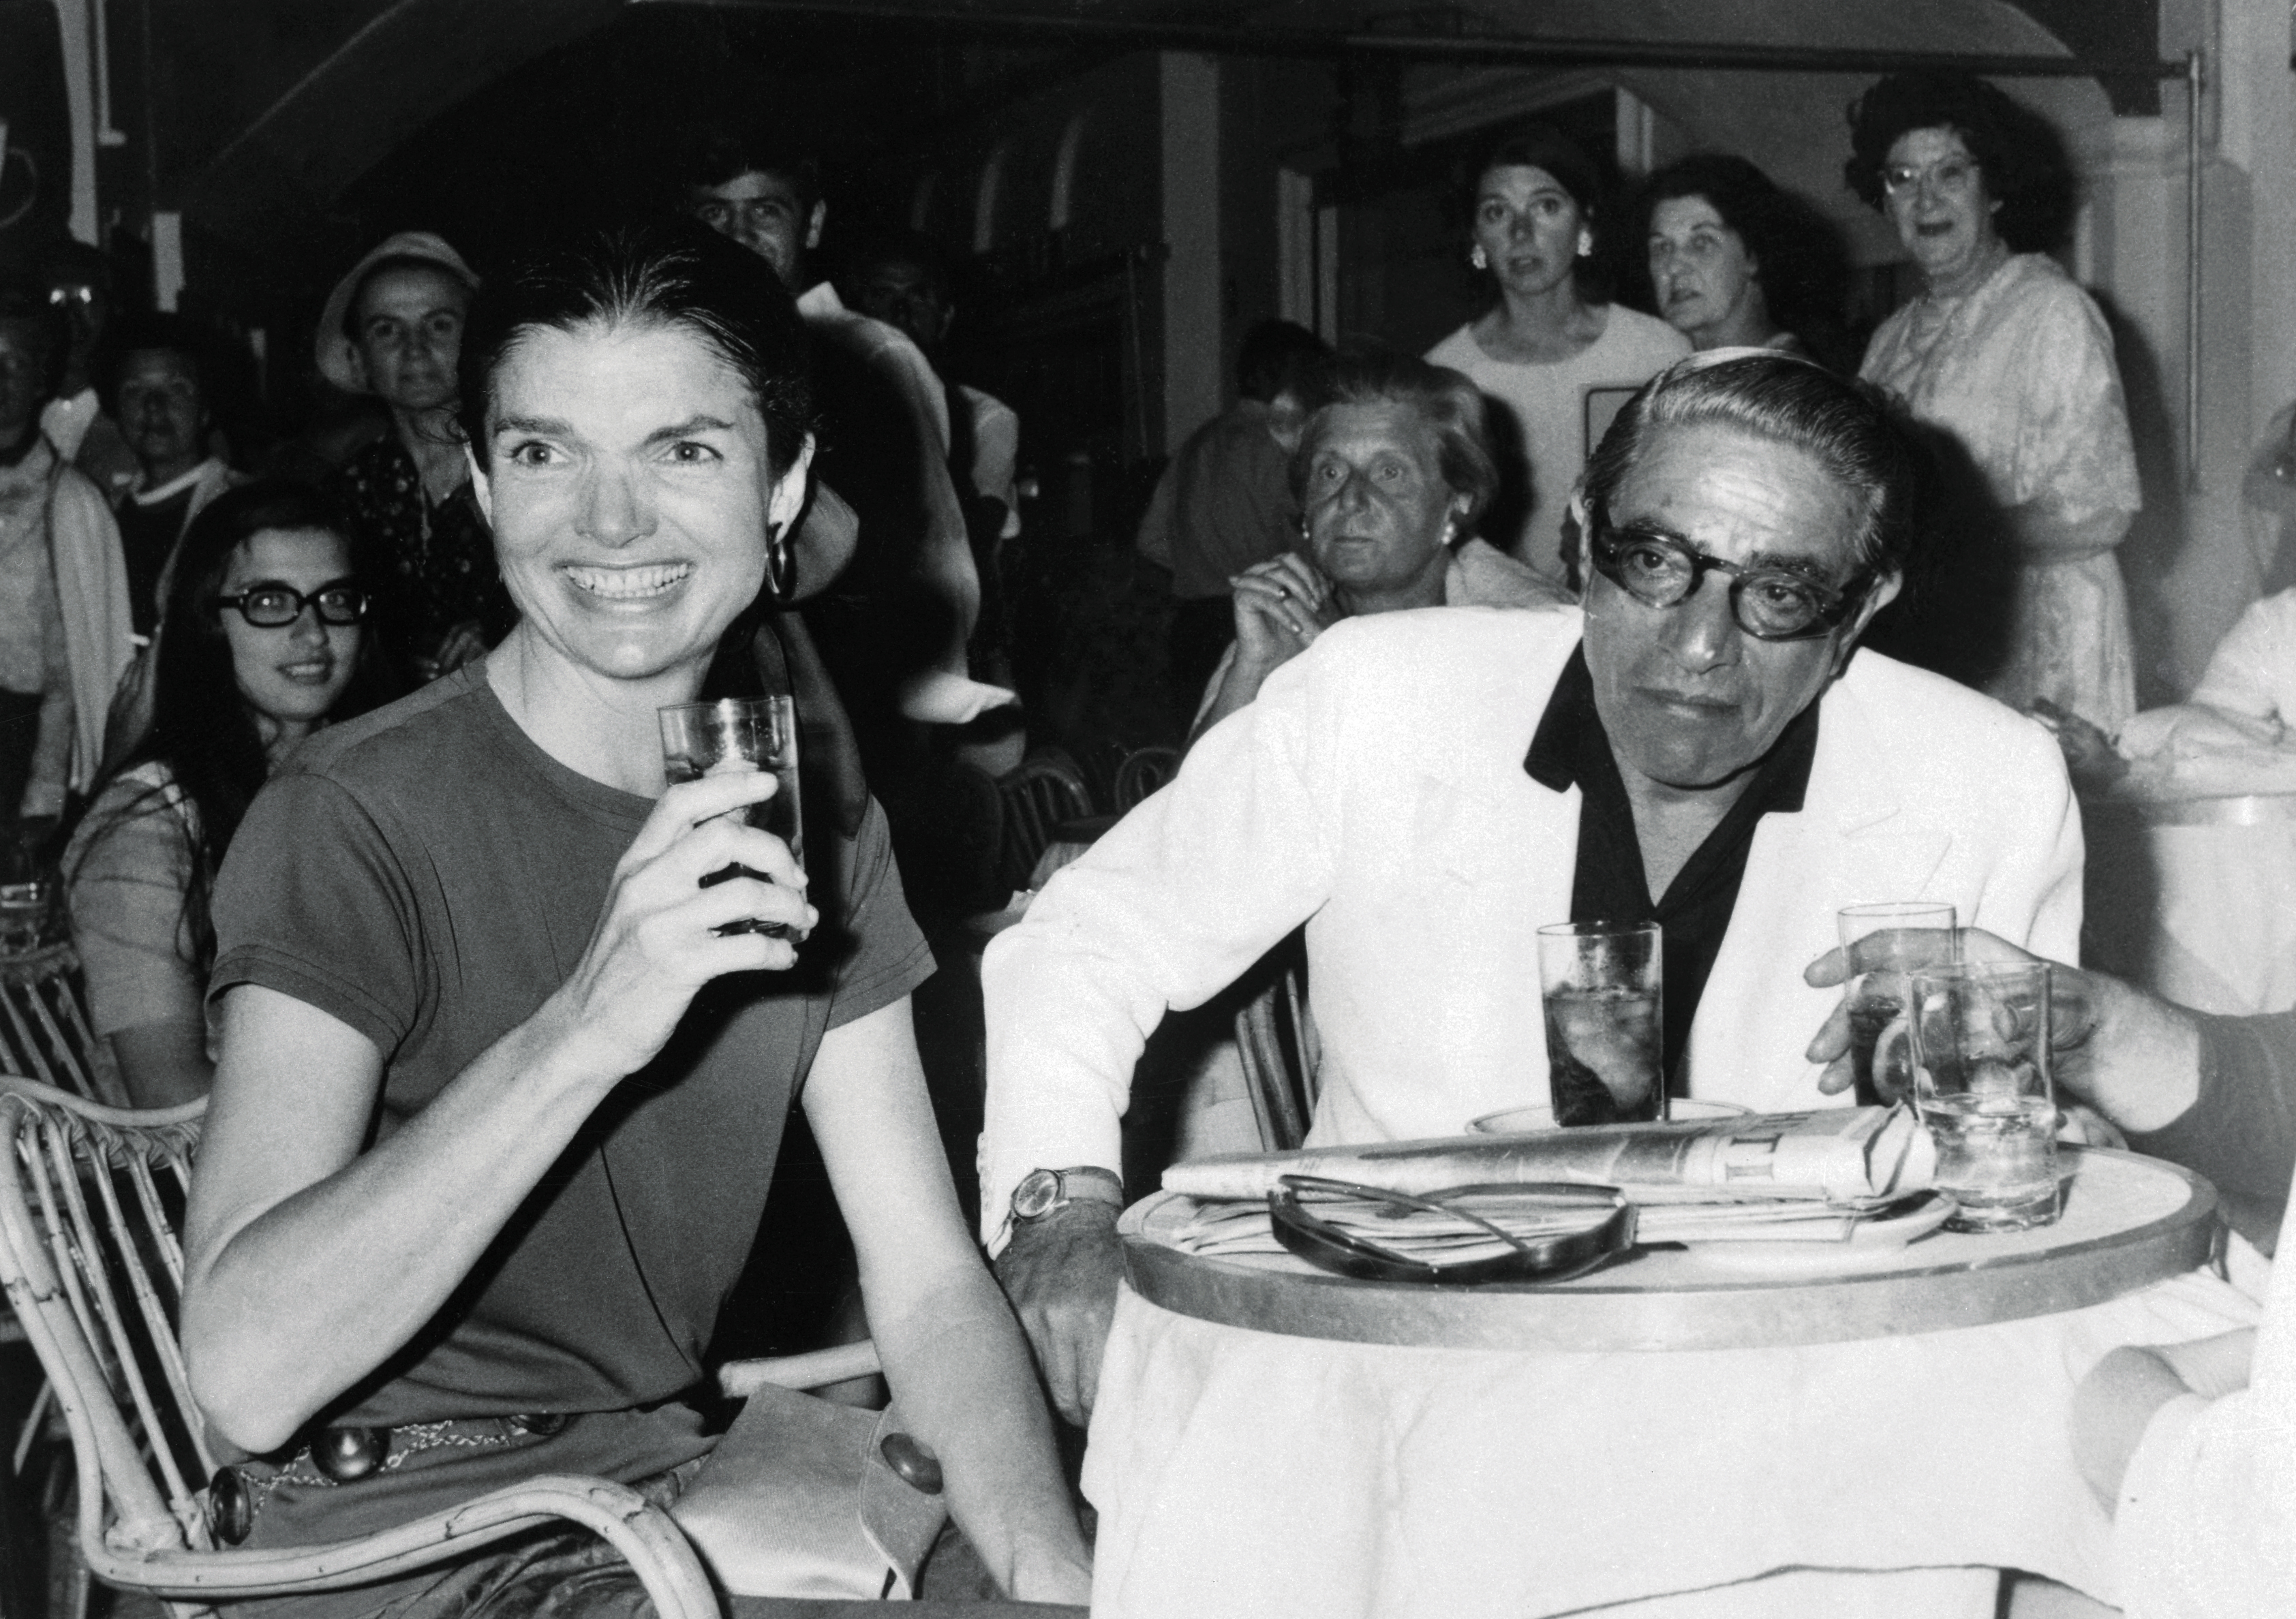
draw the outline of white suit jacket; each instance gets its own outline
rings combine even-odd
[[[985,1235],[999,1239],[1013,1185],[1031,1168],[1120,1164],[1119,1123],[1143,1041],[1168,1009],[1201,1004],[1303,920],[1324,1067],[1311,1141],[1365,1141],[1456,1133],[1479,1114],[1548,1099],[1535,930],[1570,916],[1580,792],[1547,789],[1522,768],[1529,743],[1582,626],[1575,607],[1515,611],[1446,608],[1344,621],[1268,678],[1257,700],[1206,733],[1172,784],[1147,800],[1053,881],[985,957],[989,1083],[980,1157]],[[1821,700],[1818,743],[1802,811],[1759,822],[1734,910],[1692,1027],[1689,1092],[1772,1111],[1827,1104],[1802,1053],[1840,995],[1805,985],[1802,969],[1836,943],[1836,910],[1864,900],[1950,900],[1963,920],[2062,961],[2077,959],[2082,848],[2079,815],[2056,746],[2038,724],[1942,678],[1862,650]]]

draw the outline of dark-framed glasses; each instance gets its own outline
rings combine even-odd
[[[1880,174],[1884,192],[1897,196],[1912,192],[1925,181],[1939,192],[1958,192],[1966,190],[1980,173],[1980,165],[1972,158],[1947,157],[1923,167],[1908,164],[1885,164]]]
[[[1789,567],[1734,564],[1700,551],[1677,536],[1635,527],[1617,528],[1600,521],[1593,533],[1591,549],[1595,570],[1642,603],[1661,609],[1677,606],[1696,595],[1709,569],[1727,575],[1733,617],[1746,634],[1764,641],[1789,641],[1823,636],[1846,621],[1863,601],[1874,576],[1864,570],[1838,590]]]
[[[1268,1198],[1271,1227],[1283,1247],[1323,1270],[1365,1280],[1462,1285],[1494,1281],[1560,1281],[1591,1271],[1631,1249],[1636,1242],[1636,1211],[1621,1191],[1612,1187],[1566,1182],[1467,1186],[1421,1197],[1309,1174],[1286,1174]],[[1364,1232],[1365,1218],[1393,1223],[1399,1239],[1414,1216],[1433,1216],[1466,1241],[1460,1258],[1442,1258],[1443,1246],[1405,1253]],[[1520,1229],[1512,1232],[1474,1208],[1477,1200],[1500,1199]],[[1526,1214],[1536,1234],[1521,1234]]]
[[[289,627],[300,617],[307,605],[315,608],[320,623],[343,627],[361,623],[373,600],[369,593],[347,577],[324,584],[308,595],[282,582],[266,581],[251,585],[236,595],[219,597],[216,606],[237,609],[248,623],[259,628]]]

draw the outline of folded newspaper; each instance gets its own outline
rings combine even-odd
[[[1164,1190],[1202,1199],[1260,1198],[1275,1190],[1284,1174],[1309,1174],[1381,1190],[1423,1194],[1462,1187],[1564,1181],[1620,1187],[1638,1205],[1793,1199],[1842,1203],[1891,1198],[1929,1187],[1935,1168],[1934,1146],[1913,1110],[1903,1104],[1784,1114],[1738,1115],[1663,1124],[1601,1125],[1304,1149],[1286,1153],[1218,1155],[1173,1165],[1163,1173]]]
[[[1382,1190],[1433,1195],[1526,1240],[1584,1224],[1585,1217],[1509,1191],[1538,1182],[1615,1185],[1636,1205],[1639,1243],[1848,1242],[1892,1222],[1926,1231],[1943,1207],[1907,1221],[1934,1173],[1934,1147],[1913,1111],[1901,1106],[1777,1115],[1741,1115],[1663,1124],[1607,1125],[1210,1157],[1173,1166],[1164,1175],[1165,1190],[1185,1195],[1156,1211],[1154,1236],[1188,1252],[1223,1257],[1283,1252],[1270,1226],[1266,1198],[1284,1174],[1316,1176]],[[1320,1217],[1401,1253],[1456,1264],[1499,1250],[1486,1228],[1455,1214],[1319,1193],[1312,1205]]]

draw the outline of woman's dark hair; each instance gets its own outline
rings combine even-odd
[[[1554,125],[1535,121],[1508,127],[1474,151],[1467,166],[1461,170],[1456,206],[1461,224],[1471,238],[1484,177],[1496,168],[1522,167],[1539,168],[1554,179],[1577,202],[1585,223],[1596,238],[1597,252],[1575,259],[1574,280],[1581,296],[1598,301],[1609,292],[1603,282],[1603,222],[1608,198],[1603,172],[1578,143]]]
[[[1877,82],[1848,108],[1853,152],[1843,167],[1846,184],[1878,212],[1885,210],[1882,175],[1892,146],[1909,131],[1948,128],[1958,135],[1981,170],[1988,194],[1999,206],[1994,216],[1995,229],[2014,252],[2044,251],[2060,245],[2069,236],[2075,204],[2072,170],[2061,139],[2046,120],[2022,107],[1986,80],[1959,71],[1927,70],[1890,76]]]
[[[97,797],[111,781],[150,762],[163,765],[195,814],[199,835],[190,842],[192,879],[184,901],[184,923],[199,953],[195,964],[204,969],[213,955],[214,937],[208,904],[211,883],[242,817],[268,773],[266,752],[257,724],[240,691],[217,600],[234,554],[256,535],[269,530],[320,530],[342,538],[350,552],[351,577],[371,582],[373,577],[352,530],[332,501],[305,485],[267,478],[221,494],[193,519],[174,559],[151,675],[153,696],[152,721],[146,734],[94,785]],[[355,669],[330,718],[348,718],[396,696],[371,623]],[[164,813],[163,789],[153,786],[111,813],[84,846],[90,849],[114,826],[143,814]]]
[[[1665,200],[1695,197],[1707,200],[1727,227],[1738,234],[1759,268],[1762,291],[1771,318],[1780,327],[1807,339],[1840,323],[1847,256],[1837,228],[1811,205],[1775,184],[1758,166],[1734,154],[1695,152],[1652,174],[1637,192],[1620,248],[1630,285],[1647,308],[1657,309],[1645,248],[1657,207]]]
[[[668,217],[636,229],[591,233],[545,250],[481,286],[472,304],[460,354],[460,425],[480,465],[485,467],[490,449],[486,421],[494,405],[494,380],[502,366],[530,333],[546,329],[682,327],[706,343],[747,384],[767,427],[768,466],[776,476],[787,471],[816,421],[805,330],[788,291],[764,259],[694,220]]]
[[[1469,498],[1458,527],[1461,535],[1471,534],[1498,487],[1499,477],[1489,440],[1483,396],[1467,376],[1406,354],[1373,349],[1345,354],[1318,368],[1306,425],[1290,465],[1290,481],[1295,499],[1302,497],[1313,453],[1328,411],[1335,405],[1390,404],[1415,410],[1428,420],[1437,437],[1439,473],[1451,492]]]

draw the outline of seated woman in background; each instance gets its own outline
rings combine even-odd
[[[201,1009],[215,945],[207,904],[210,884],[245,809],[278,759],[332,715],[358,712],[384,698],[363,623],[369,600],[341,520],[326,499],[298,485],[266,481],[224,495],[207,506],[185,536],[165,609],[152,730],[100,788],[64,858],[74,940],[84,966],[94,1032],[107,1038],[135,1106],[168,1106],[205,1095],[213,1075],[208,1029]]]
[[[1637,197],[1626,241],[1643,240],[1653,308],[1699,350],[1729,347],[1770,348],[1817,359],[1800,328],[1824,323],[1824,266],[1839,251],[1824,220],[1779,188],[1754,164],[1731,154],[1700,153],[1683,158],[1650,176]]]
[[[1290,551],[1245,569],[1231,582],[1235,638],[1215,671],[1192,736],[1252,701],[1266,678],[1341,617],[1434,606],[1531,607],[1562,603],[1570,598],[1543,576],[1475,536],[1475,527],[1498,483],[1480,396],[1467,376],[1404,355],[1374,354],[1343,357],[1331,366],[1292,461],[1291,483],[1301,507],[1305,555]]]

